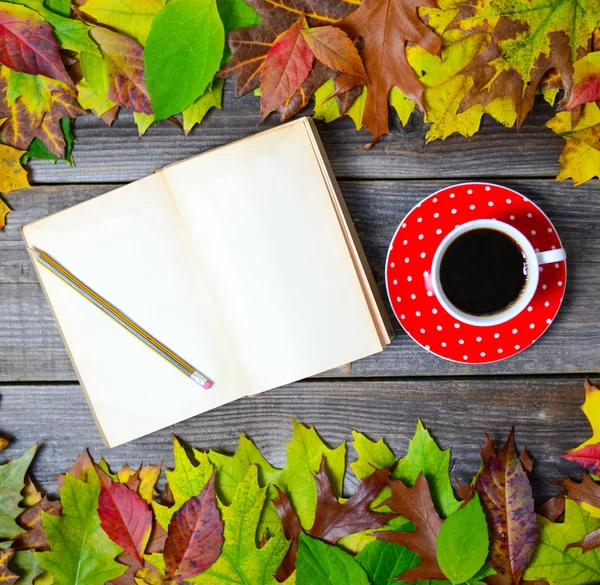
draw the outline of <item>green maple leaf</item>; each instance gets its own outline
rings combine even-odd
[[[367,545],[356,557],[356,561],[360,563],[367,573],[372,585],[388,585],[404,572],[420,563],[419,557],[414,553],[405,547],[391,543],[377,540]]]
[[[23,529],[15,522],[16,518],[20,515],[23,509],[18,506],[22,500],[21,492],[25,486],[24,479],[28,468],[37,450],[37,445],[36,444],[20,457],[7,463],[0,465],[0,538],[12,538],[22,533]]]
[[[50,573],[53,579],[53,585],[102,585],[122,575],[128,567],[115,561],[115,557],[122,552],[121,548],[112,542],[102,529],[97,511],[100,488],[98,476],[94,470],[90,468],[86,483],[67,474],[60,494],[63,507],[62,516],[58,517],[46,513],[42,513],[42,523],[51,548],[49,552],[36,553],[36,559],[43,568]]]
[[[573,500],[567,498],[566,503],[565,518],[563,523],[555,523],[541,516],[537,517],[540,530],[538,544],[529,565],[524,574],[523,579],[533,581],[539,579],[544,579],[551,585],[583,585],[600,582],[600,549],[595,549],[582,554],[582,548],[572,548],[565,550],[568,544],[578,542],[587,534],[600,528],[600,520],[593,517]]]
[[[351,463],[350,465],[358,479],[363,479],[371,475],[374,471],[374,467],[381,468],[390,469],[397,459],[391,449],[390,449],[381,437],[377,442],[373,441],[363,434],[353,430],[353,446],[358,456],[357,460]]]

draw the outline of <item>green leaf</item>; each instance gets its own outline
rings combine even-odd
[[[470,502],[450,516],[442,525],[439,532],[436,545],[436,551],[438,563],[442,571],[452,583],[459,584],[471,579],[482,568],[489,553],[489,540],[487,523],[483,509],[477,494]]]
[[[244,0],[217,0],[217,4],[219,15],[223,24],[225,35],[227,35],[234,30],[251,27],[259,24],[262,20],[259,14]]]
[[[10,570],[19,576],[14,585],[32,585],[35,578],[42,574],[44,571],[35,558],[33,551],[30,550],[16,551],[9,564]]]
[[[215,78],[209,88],[194,102],[183,111],[183,121],[184,131],[186,136],[196,124],[200,124],[208,111],[213,107],[221,108],[224,83],[224,80],[220,78]]]
[[[287,552],[289,545],[281,529],[260,548],[256,546],[257,529],[266,496],[267,488],[258,486],[258,469],[256,465],[251,465],[245,478],[238,486],[232,504],[221,511],[224,525],[224,541],[221,556],[207,571],[188,581],[204,585],[221,585],[233,583],[260,585],[277,585],[275,574]]]
[[[600,520],[594,518],[573,500],[566,499],[565,519],[563,523],[555,523],[541,516],[537,517],[540,530],[538,544],[529,565],[524,574],[523,579],[534,581],[538,579],[544,579],[551,585],[585,585],[600,582],[600,549],[595,549],[582,554],[582,548],[571,548],[565,551],[566,545],[578,542],[587,534],[600,528]]]
[[[287,446],[287,463],[278,480],[277,485],[286,492],[299,519],[303,528],[308,529],[313,525],[316,507],[316,486],[313,476],[318,472],[322,458],[325,457],[328,474],[335,494],[341,496],[345,467],[346,447],[344,443],[334,449],[329,449],[323,442],[313,427],[307,427],[293,420],[294,430],[292,440]]]
[[[65,153],[64,160],[73,166],[74,162],[72,155],[73,146],[75,142],[75,139],[72,133],[72,123],[70,118],[61,118],[60,124],[65,140]]]
[[[71,0],[46,0],[44,4],[48,9],[62,16],[66,17],[70,17],[71,4]]]
[[[420,563],[419,557],[414,553],[405,547],[388,542],[380,541],[376,541],[369,544],[356,556],[356,560],[365,570],[370,580],[371,585],[389,585],[390,581],[398,577],[404,572]]]
[[[150,126],[154,123],[155,119],[152,114],[146,114],[142,112],[134,112],[133,116],[137,127],[139,136],[143,136]]]
[[[171,0],[159,13],[154,20],[147,40],[144,57],[147,86],[156,120],[161,120],[182,111],[202,95],[219,69],[223,54],[225,34],[215,0]]]
[[[52,154],[40,140],[36,136],[33,140],[25,153],[21,158],[21,164],[24,165],[28,163],[31,158],[36,158],[45,160],[49,160],[54,162],[60,160],[56,155]]]
[[[24,489],[25,485],[24,481],[25,475],[37,450],[36,444],[20,457],[0,466],[0,538],[12,538],[24,532],[23,529],[19,527],[15,520],[23,510],[19,505],[22,499],[21,491]]]
[[[485,578],[490,577],[496,575],[496,571],[493,569],[486,563],[475,575],[466,581],[463,585],[486,585]]]
[[[390,469],[397,460],[397,459],[382,437],[376,442],[371,440],[363,434],[353,430],[353,446],[357,453],[358,459],[350,465],[358,479],[363,479],[373,474],[374,468]]]
[[[297,558],[296,581],[297,585],[369,585],[367,574],[360,564],[351,556],[339,548],[310,537],[303,532],[300,536]]]
[[[413,485],[419,474],[423,473],[429,485],[433,501],[439,513],[444,517],[448,517],[459,508],[460,503],[456,500],[449,476],[450,450],[441,451],[432,437],[419,419],[415,434],[410,442],[407,454],[399,461],[398,465],[392,474],[392,479],[399,479],[409,487]]]
[[[100,488],[98,476],[93,468],[88,473],[87,482],[80,481],[67,473],[60,493],[63,506],[63,515],[59,517],[43,513],[42,524],[51,547],[49,552],[36,553],[36,557],[40,565],[53,576],[53,585],[102,585],[122,575],[128,567],[115,561],[115,557],[123,550],[112,542],[101,528],[97,510]]]
[[[87,0],[80,10],[89,15],[100,23],[108,26],[134,39],[143,46],[149,34],[153,20],[163,7],[167,0]]]

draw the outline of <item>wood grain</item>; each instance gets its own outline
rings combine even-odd
[[[485,366],[455,364],[430,355],[415,344],[396,323],[397,338],[384,352],[353,364],[351,368],[333,373],[337,378],[345,373],[357,377],[374,376],[383,377],[404,376],[563,373],[591,373],[600,369],[600,233],[596,228],[600,193],[593,182],[578,188],[569,183],[550,180],[504,180],[503,184],[519,190],[541,206],[555,223],[569,257],[569,275],[564,305],[551,329],[532,348],[508,360]],[[8,196],[8,201],[17,210],[8,216],[8,225],[0,234],[0,381],[76,381],[74,373],[20,238],[20,225],[67,207],[112,189],[117,185],[40,186]],[[388,244],[400,220],[423,197],[446,185],[450,181],[360,181],[342,183],[342,190],[380,288],[385,299],[383,270]]]
[[[195,447],[230,452],[236,449],[239,431],[248,434],[273,464],[280,467],[285,464],[285,444],[291,437],[291,418],[313,425],[331,446],[351,438],[351,429],[357,429],[375,439],[383,435],[398,456],[404,455],[419,416],[443,448],[452,447],[452,477],[465,482],[471,479],[479,464],[479,448],[486,430],[498,444],[506,439],[512,425],[516,425],[517,444],[521,448],[527,446],[536,463],[533,480],[535,494],[540,498],[557,491],[549,483],[566,475],[579,476],[580,466],[560,459],[560,455],[589,437],[588,425],[579,407],[584,397],[582,378],[546,378],[395,381],[310,381],[296,384],[235,402],[112,450],[103,446],[78,385],[0,385],[1,432],[16,439],[2,456],[2,461],[17,455],[38,440],[41,446],[34,465],[34,477],[47,492],[56,493],[56,475],[65,471],[80,452],[88,446],[95,459],[104,456],[112,466],[162,462],[168,467],[172,467],[171,432],[176,434]],[[354,477],[347,477],[347,488],[354,484]],[[355,453],[349,449],[350,461]]]
[[[319,130],[337,178],[396,178],[555,177],[558,171],[558,159],[565,141],[543,125],[554,115],[553,109],[540,98],[520,129],[503,127],[488,116],[484,117],[481,130],[473,137],[453,136],[446,140],[425,144],[426,126],[420,113],[414,114],[406,128],[401,127],[396,116],[392,112],[392,135],[383,137],[376,146],[368,150],[361,150],[372,140],[366,131],[356,133],[353,122],[348,118],[330,124],[318,123]],[[37,183],[62,183],[128,182],[140,178],[165,165],[247,136],[275,125],[279,122],[273,115],[262,125],[259,120],[259,98],[252,95],[236,100],[228,81],[222,111],[213,109],[202,123],[187,138],[181,130],[167,120],[151,128],[143,138],[138,137],[131,113],[122,110],[111,129],[92,115],[79,117],[73,126],[77,141],[74,152],[76,163],[75,167],[38,160],[31,163],[33,181]]]

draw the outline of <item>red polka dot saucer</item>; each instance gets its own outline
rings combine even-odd
[[[436,250],[449,234],[463,224],[474,220],[495,219],[514,227],[524,235],[536,252],[558,250],[562,247],[557,231],[542,210],[524,196],[508,188],[488,183],[465,183],[448,187],[430,195],[411,210],[401,223],[392,239],[386,262],[386,285],[391,305],[396,317],[409,336],[426,350],[440,357],[456,362],[477,364],[490,363],[511,357],[533,344],[548,328],[560,309],[566,284],[566,260],[539,265],[539,282],[532,299],[523,311],[503,323],[485,326],[465,323],[449,313],[434,294],[430,274]]]

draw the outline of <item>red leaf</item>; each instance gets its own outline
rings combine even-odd
[[[372,502],[388,484],[389,470],[381,469],[360,481],[354,494],[345,503],[340,503],[333,490],[325,469],[325,458],[322,459],[319,471],[315,476],[317,491],[317,500],[314,524],[307,534],[329,543],[334,544],[343,537],[370,529],[377,529],[382,527],[397,514],[376,513],[370,509]]]
[[[102,488],[98,500],[98,512],[102,528],[109,538],[137,560],[143,565],[143,555],[150,533],[152,522],[152,513],[145,502],[133,491],[123,484],[116,483],[105,476],[100,474]]]
[[[324,26],[313,28],[306,28],[302,30],[302,34],[306,42],[316,58],[326,66],[336,71],[363,78],[365,84],[369,81],[357,49],[355,45],[345,32],[336,27],[330,26]]]
[[[16,71],[34,75],[40,74],[66,83],[72,86],[73,84],[67,73],[59,53],[58,45],[54,36],[52,27],[36,12],[20,5],[8,5],[3,3],[0,13],[0,63]]]
[[[261,86],[261,112],[263,118],[281,105],[298,90],[307,77],[312,67],[314,57],[301,32],[307,26],[303,14],[295,23],[274,42],[267,54],[260,78]]]
[[[278,494],[278,498],[273,500],[274,505],[281,520],[285,536],[287,540],[291,541],[288,551],[283,561],[276,574],[276,577],[279,582],[284,582],[290,577],[295,570],[296,566],[296,558],[299,538],[302,530],[298,517],[292,507],[287,495],[276,486]]]
[[[401,579],[406,582],[412,582],[429,579],[446,580],[445,576],[439,567],[436,554],[436,543],[438,534],[443,521],[439,516],[434,506],[426,477],[420,474],[412,488],[407,487],[401,480],[391,480],[385,476],[382,470],[376,470],[374,474],[379,474],[381,478],[386,480],[391,491],[391,497],[382,504],[387,506],[395,512],[411,521],[415,526],[415,530],[411,532],[391,531],[378,532],[372,533],[376,538],[404,546],[408,548],[420,557],[421,563],[402,574]]]
[[[531,487],[527,474],[516,454],[513,431],[507,442],[486,464],[477,479],[475,487],[481,496],[482,503],[486,511],[490,527],[491,547],[489,562],[493,569],[508,582],[518,585],[534,551],[537,542],[538,530]]]
[[[588,445],[581,449],[562,455],[563,458],[580,464],[587,470],[598,475],[600,474],[600,443]]]
[[[172,579],[178,581],[191,578],[204,572],[213,565],[220,555],[223,542],[223,526],[217,506],[214,486],[215,482],[215,473],[199,494],[189,500],[176,512],[171,520],[164,549],[164,556],[167,579]]]

